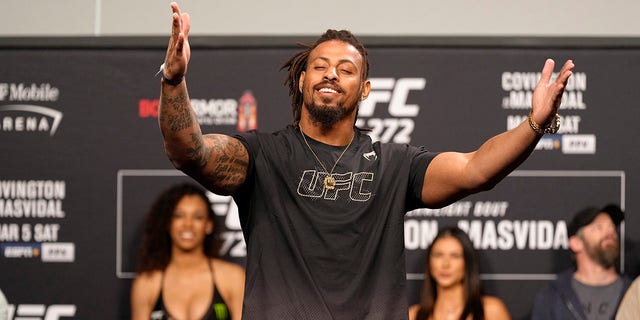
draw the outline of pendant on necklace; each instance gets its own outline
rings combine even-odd
[[[332,190],[334,189],[336,184],[336,180],[330,175],[328,175],[324,180],[324,185],[327,190]]]

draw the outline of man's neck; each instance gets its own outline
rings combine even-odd
[[[618,274],[613,266],[606,268],[601,265],[594,262],[588,261],[590,262],[578,263],[578,268],[574,274],[574,278],[580,282],[584,284],[594,286],[598,286],[607,285],[612,283],[618,278]]]
[[[344,119],[348,121],[341,121],[332,126],[330,129],[325,129],[319,124],[314,123],[308,118],[303,117],[299,124],[301,130],[304,134],[313,139],[329,145],[338,146],[345,146],[350,142],[354,133],[353,122],[351,119]]]

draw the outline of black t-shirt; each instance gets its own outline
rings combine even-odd
[[[407,319],[406,280],[403,231],[404,213],[421,206],[420,196],[426,168],[436,154],[421,148],[407,145],[372,143],[370,137],[357,130],[353,142],[336,165],[333,175],[337,186],[332,190],[324,189],[323,181],[327,174],[306,145],[298,129],[288,125],[286,129],[273,133],[246,132],[235,136],[247,147],[250,160],[247,181],[234,197],[239,209],[240,219],[247,247],[246,278],[243,319]],[[329,171],[345,148],[326,145],[307,137],[308,144]]]

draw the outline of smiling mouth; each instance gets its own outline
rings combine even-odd
[[[180,233],[180,237],[184,239],[193,239],[194,237],[194,233],[192,232],[185,231]]]
[[[315,87],[318,92],[322,93],[335,94],[339,94],[343,92],[341,88],[335,84],[330,82],[324,82],[319,84]]]
[[[328,93],[336,94],[340,93],[336,90],[329,88],[325,88],[327,87],[323,88],[322,88],[318,90],[319,92],[324,93]]]

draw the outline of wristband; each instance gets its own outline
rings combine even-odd
[[[172,79],[167,78],[164,73],[164,64],[165,66],[164,62],[160,67],[158,73],[157,71],[156,76],[161,73],[161,77],[162,81],[170,85],[175,86],[176,86],[182,82],[184,78],[184,76],[182,76]]]

